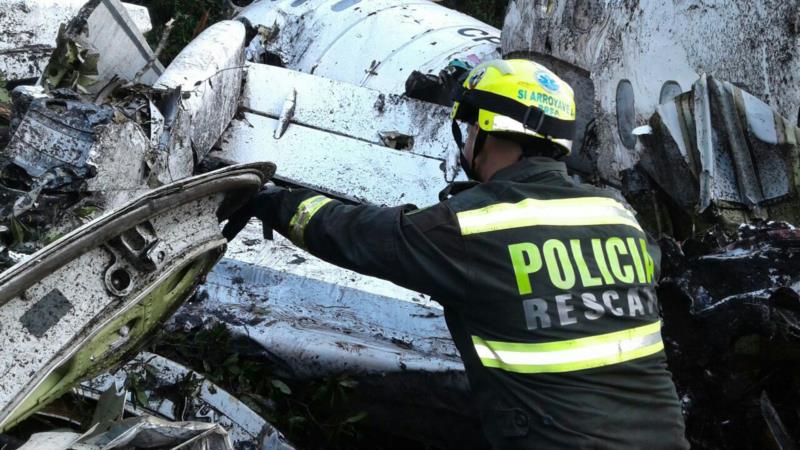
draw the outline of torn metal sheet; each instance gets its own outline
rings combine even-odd
[[[276,429],[239,400],[193,371],[175,362],[158,355],[146,352],[142,352],[114,373],[104,374],[92,380],[84,382],[74,390],[81,397],[98,398],[115,385],[124,386],[128,377],[135,376],[138,381],[137,389],[141,390],[146,398],[145,405],[133,403],[134,392],[127,392],[127,401],[123,401],[125,411],[129,414],[137,415],[148,414],[169,420],[177,420],[215,423],[221,425],[227,432],[235,449],[280,450],[291,450],[292,446],[286,440]]]
[[[7,429],[68,390],[79,381],[109,368],[136,349],[155,327],[186,299],[224,252],[226,241],[221,235],[218,222],[231,207],[259,188],[274,173],[274,165],[262,163],[248,166],[234,166],[157,189],[113,212],[91,222],[60,239],[0,275],[0,348],[18,348],[18,352],[0,352],[0,430]]]
[[[255,1],[238,15],[256,26],[278,28],[263,44],[265,50],[280,60],[284,67],[379,90],[388,94],[403,94],[407,77],[415,70],[425,73],[437,73],[453,59],[467,60],[474,64],[497,57],[500,39],[498,30],[473,18],[427,0],[404,1],[388,0],[321,0],[301,1],[291,0],[269,1]]]
[[[800,212],[795,207],[800,196],[797,169],[800,165],[800,129],[764,102],[727,82],[703,75],[691,91],[659,106],[650,122],[652,133],[642,137],[646,149],[641,158],[641,165],[657,184],[682,208],[690,215],[702,213],[713,204],[717,213],[725,215],[728,222],[736,224],[758,218],[765,219],[769,217],[794,221],[800,220]]]
[[[0,154],[0,196],[2,200],[0,219],[5,224],[19,224],[27,229],[22,241],[40,241],[42,236],[63,234],[75,228],[98,211],[114,209],[140,194],[153,188],[191,175],[194,164],[191,149],[178,147],[162,149],[151,144],[155,136],[161,136],[157,121],[148,123],[150,118],[156,118],[161,114],[146,96],[134,93],[125,99],[117,99],[117,106],[97,105],[80,101],[78,95],[72,92],[60,90],[44,97],[33,95],[29,105],[19,105],[25,112],[9,142]],[[16,104],[28,101],[21,98]]]
[[[75,99],[46,97],[32,102],[3,153],[7,160],[25,171],[32,177],[38,177],[57,167],[66,167],[75,172],[85,171],[92,147],[95,141],[95,128],[112,122],[114,112],[111,107],[88,104]]]
[[[715,77],[726,80],[748,91],[774,108],[784,117],[796,117],[800,104],[800,92],[796,88],[800,79],[800,48],[797,44],[800,9],[795,1],[772,0],[750,1],[719,1],[647,0],[636,2],[598,2],[591,0],[511,0],[501,36],[504,57],[528,57],[546,65],[572,85],[576,94],[579,125],[587,130],[573,145],[573,151],[608,180],[619,180],[621,171],[633,167],[643,150],[632,131],[654,113],[657,105],[668,101],[678,93],[689,90],[703,72],[713,72]]]
[[[35,434],[30,441],[19,449],[24,450],[99,450],[122,449],[126,450],[160,448],[175,450],[181,449],[190,450],[235,450],[224,428],[217,424],[197,422],[172,422],[154,417],[144,416],[126,419],[110,425],[109,429],[101,432],[94,428],[81,435],[70,432],[52,432]]]
[[[194,150],[197,161],[202,160],[219,138],[237,111],[242,86],[244,67],[245,26],[240,21],[222,21],[209,27],[189,44],[173,61],[168,68],[155,83],[156,88],[172,91],[180,88],[181,96],[180,107],[171,130],[172,138],[177,146],[188,146]]]
[[[0,39],[0,73],[5,74],[6,79],[17,80],[39,78],[53,51],[60,26],[70,21],[88,0],[1,0],[0,5],[4,13],[0,15],[0,30],[4,31]],[[121,3],[138,31],[143,34],[152,29],[149,13],[145,6]]]
[[[142,83],[151,86],[165,70],[152,51],[143,35],[138,31],[119,0],[89,0],[69,23],[59,31],[58,44],[41,78],[41,82],[46,88],[53,89],[66,87],[92,96],[91,100],[103,95],[114,86],[124,82]]]
[[[658,291],[664,322],[663,332],[669,364],[686,415],[687,435],[694,449],[734,448],[787,448],[781,443],[798,441],[798,425],[796,410],[800,389],[796,375],[800,367],[800,281],[797,262],[800,251],[800,231],[785,223],[769,222],[752,225],[743,225],[731,239],[717,229],[680,244],[667,238],[662,240],[664,278],[660,283]]]

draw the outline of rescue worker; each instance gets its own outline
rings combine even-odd
[[[230,240],[253,216],[327,262],[428,294],[443,305],[447,325],[460,351],[488,440],[497,449],[687,449],[680,405],[666,364],[654,285],[658,279],[660,254],[632,214],[610,191],[578,183],[567,175],[565,164],[555,160],[570,153],[576,115],[573,90],[547,68],[527,60],[494,60],[472,69],[456,99],[452,113],[454,134],[461,150],[462,167],[474,182],[452,185],[440,203],[420,210],[412,206],[384,207],[347,205],[305,189],[268,188],[231,217],[224,231]],[[464,144],[457,121],[469,124]]]

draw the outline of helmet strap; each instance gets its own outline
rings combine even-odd
[[[479,178],[476,166],[476,161],[479,154],[483,149],[488,135],[488,133],[483,130],[479,128],[473,146],[473,157],[470,166],[470,170],[471,174],[468,173],[469,178],[476,181],[481,181]]]
[[[459,152],[463,153],[464,144],[461,130],[456,120],[452,120],[451,128],[453,136],[459,150]]]
[[[483,148],[488,134],[483,130],[479,128],[473,147],[473,156],[472,161],[468,161],[465,155],[464,150],[465,144],[463,140],[463,136],[460,128],[457,122],[453,119],[451,127],[454,139],[459,149],[459,159],[461,167],[470,180],[480,181],[477,173],[475,170],[475,162],[478,155]]]
[[[471,170],[471,165],[465,156],[464,151],[465,144],[463,140],[463,136],[460,128],[456,120],[453,120],[451,127],[453,136],[458,148],[459,154],[459,162],[462,169],[470,180],[476,180],[475,173]]]

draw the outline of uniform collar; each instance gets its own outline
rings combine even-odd
[[[522,182],[542,178],[542,176],[551,174],[557,175],[561,178],[567,178],[567,169],[565,163],[560,161],[545,157],[528,157],[515,164],[500,170],[494,174],[490,181],[499,181],[501,180]]]

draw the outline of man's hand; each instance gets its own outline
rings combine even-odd
[[[272,211],[272,206],[276,202],[270,201],[275,195],[283,191],[285,188],[278,187],[271,183],[264,186],[260,192],[254,196],[244,205],[230,216],[222,232],[224,237],[230,242],[247,224],[254,217],[262,221],[264,239],[272,240],[273,236],[273,230],[270,221],[276,213]]]

